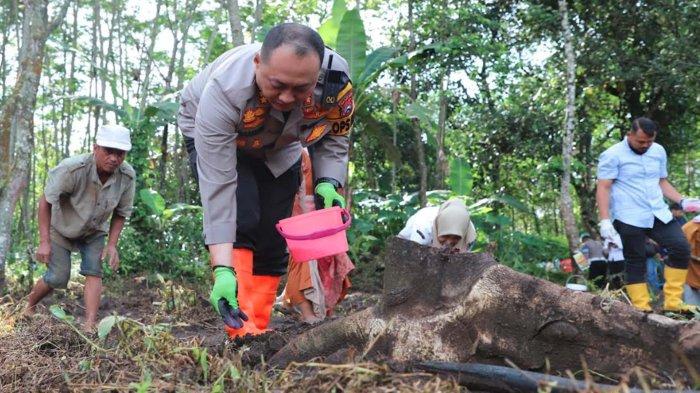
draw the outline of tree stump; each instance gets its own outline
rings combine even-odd
[[[412,362],[429,360],[507,365],[506,359],[525,370],[542,371],[580,370],[584,360],[588,368],[607,375],[623,374],[636,366],[659,376],[689,380],[689,365],[700,366],[700,323],[678,321],[659,315],[643,313],[622,302],[607,299],[588,293],[572,291],[556,284],[520,273],[500,264],[488,253],[451,254],[396,238],[390,241],[386,250],[383,296],[378,305],[309,330],[291,341],[271,358],[272,365],[283,366],[293,361],[304,361],[348,350],[372,358],[384,357],[404,362]]]

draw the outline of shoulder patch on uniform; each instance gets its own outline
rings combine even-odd
[[[354,114],[354,109],[355,109],[352,85],[349,81],[347,84],[339,93],[336,100],[336,104],[329,110],[326,117],[330,120],[335,120],[344,119],[350,117]]]
[[[313,93],[307,97],[302,105],[302,112],[303,118],[308,119],[319,119],[327,114],[328,110],[324,109],[320,104],[315,103],[313,96]]]
[[[312,130],[310,133],[307,137],[305,141],[308,143],[311,143],[323,136],[326,129],[327,124],[324,122],[322,122],[312,127],[314,128]]]
[[[330,135],[339,136],[345,136],[349,134],[352,127],[353,121],[352,116],[336,120],[330,122],[331,126],[329,133]]]
[[[136,175],[135,171],[131,165],[126,162],[123,162],[120,166],[119,168],[121,173],[131,178],[131,179],[135,179]]]
[[[245,108],[242,119],[243,123],[243,131],[255,129],[259,127],[264,123],[267,112],[266,108],[262,107],[258,107],[254,108]]]

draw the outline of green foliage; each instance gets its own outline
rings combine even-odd
[[[200,206],[181,204],[175,204],[166,208],[165,202],[162,196],[153,189],[141,189],[138,193],[138,199],[136,205],[141,207],[134,212],[128,227],[123,230],[120,252],[122,263],[120,270],[126,273],[141,271],[154,271],[166,273],[172,276],[196,277],[201,278],[207,270],[207,257],[201,233],[202,223],[202,212]]]
[[[345,14],[347,9],[345,0],[334,0],[331,13],[331,17],[329,19],[322,23],[318,30],[319,35],[321,36],[327,46],[334,48],[336,45],[336,40],[344,14]]]
[[[132,383],[128,386],[133,389],[138,393],[147,393],[150,389],[152,382],[152,376],[149,370],[145,369],[143,373],[141,381],[137,383]]]
[[[115,323],[119,320],[119,316],[112,315],[104,318],[99,322],[98,327],[98,336],[102,341],[107,337],[115,325]]]
[[[207,348],[200,348],[196,347],[192,349],[193,357],[200,367],[202,372],[202,377],[204,381],[208,381],[209,375],[209,370],[208,353]]]
[[[491,251],[499,261],[520,271],[533,275],[561,280],[562,276],[546,272],[539,262],[563,258],[568,256],[568,249],[564,237],[542,236],[517,231],[509,217],[499,213],[494,206],[503,206],[530,215],[529,207],[511,196],[502,195],[497,197],[478,200],[468,205],[478,236],[474,251]],[[384,197],[372,190],[358,189],[353,193],[353,224],[348,231],[348,238],[351,256],[356,263],[360,286],[377,287],[384,268],[380,255],[387,240],[397,235],[410,217],[420,208],[418,193],[392,193]],[[452,191],[436,190],[427,192],[429,206],[438,206],[449,198],[458,197],[464,199],[468,202],[470,198],[459,194],[459,190],[453,189]]]
[[[365,34],[364,24],[357,9],[353,9],[348,11],[343,15],[338,32],[337,41],[337,51],[345,58],[349,65],[352,80],[359,80],[365,69],[367,45],[367,38]]]
[[[407,4],[373,0],[355,4],[342,0],[327,2],[312,0],[266,2],[257,21],[254,2],[241,4],[241,18],[247,42],[254,27],[259,42],[274,24],[289,20],[316,26],[327,44],[339,51],[350,63],[356,103],[355,124],[352,136],[350,189],[358,190],[354,196],[357,221],[350,234],[359,269],[382,269],[376,257],[388,237],[395,235],[418,204],[415,193],[420,184],[416,146],[422,144],[428,169],[428,189],[450,188],[431,195],[433,204],[455,194],[470,202],[479,233],[478,250],[491,250],[504,262],[528,272],[534,261],[559,258],[562,227],[558,210],[565,83],[560,21],[556,1],[479,2],[475,1],[412,2],[411,26],[406,16]],[[137,171],[138,191],[134,212],[119,243],[122,260],[120,274],[145,270],[202,278],[206,271],[206,255],[201,239],[201,213],[195,183],[186,177],[186,158],[175,122],[178,105],[174,92],[230,46],[227,9],[193,0],[187,3],[190,11],[176,2],[166,2],[157,21],[126,2],[104,3],[74,2],[65,21],[48,42],[34,124],[31,186],[15,212],[7,270],[9,279],[27,288],[45,267],[30,260],[37,241],[36,206],[49,169],[68,155],[89,150],[97,123],[117,121],[131,128],[134,147],[127,158]],[[569,1],[577,54],[577,117],[572,182],[581,229],[594,230],[596,218],[594,197],[596,162],[600,153],[623,136],[633,116],[648,114],[662,125],[658,139],[668,150],[670,178],[686,196],[700,193],[696,167],[700,168],[698,78],[698,6],[692,2],[617,3]],[[184,46],[183,68],[168,49],[146,53],[153,24],[165,34],[190,30]],[[449,173],[438,162],[438,134],[444,124],[443,156],[449,163]],[[104,23],[96,48],[92,48],[92,20]],[[3,27],[21,26],[17,9],[0,22]],[[17,64],[9,61],[0,73],[8,83],[17,71]],[[416,141],[412,120],[418,118],[423,135]],[[7,53],[19,53],[14,38],[6,41]],[[361,20],[374,10],[385,19]],[[146,65],[152,70],[149,87],[144,85]],[[5,82],[2,96],[6,98],[13,85]],[[137,107],[145,96],[146,108]]]
[[[450,175],[448,181],[450,189],[455,193],[461,195],[471,195],[473,180],[472,172],[467,162],[459,158],[452,158],[449,160],[450,170]]]

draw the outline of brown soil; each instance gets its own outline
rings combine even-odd
[[[264,363],[291,339],[312,327],[276,310],[271,324],[274,330],[264,335],[234,341],[228,340],[223,330],[223,324],[212,310],[205,296],[208,288],[147,277],[138,277],[130,279],[117,278],[107,283],[100,310],[100,318],[115,315],[124,317],[103,341],[95,333],[80,335],[78,331],[83,319],[82,284],[73,281],[68,290],[55,292],[41,303],[34,317],[23,317],[21,312],[27,301],[19,293],[0,299],[0,391],[83,391],[88,390],[133,391],[142,388],[158,391],[258,391],[265,387],[279,391],[326,391],[339,388],[344,391],[453,391],[461,389],[454,381],[427,374],[403,373],[395,368],[375,363],[334,365],[326,363],[293,364],[283,370],[271,370]],[[338,308],[333,320],[375,304],[379,296],[353,292]],[[69,324],[54,317],[49,309],[50,305],[57,305],[74,318]]]

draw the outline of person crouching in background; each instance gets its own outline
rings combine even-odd
[[[451,199],[439,206],[426,207],[419,210],[409,218],[405,226],[399,233],[398,237],[416,242],[420,244],[448,250],[455,252],[469,252],[476,239],[476,230],[470,219],[470,214],[464,202],[458,199]]]

